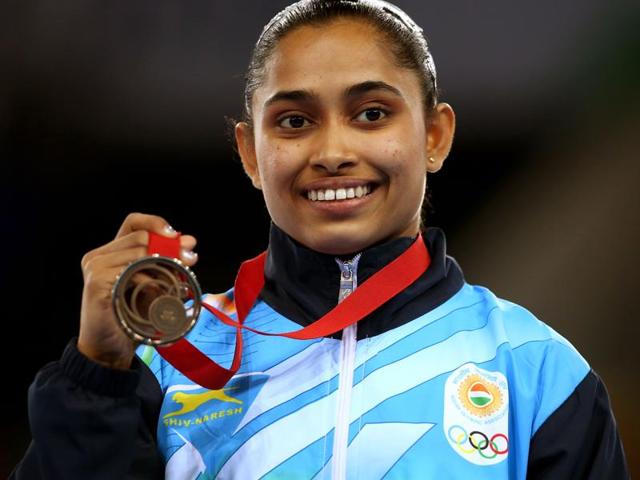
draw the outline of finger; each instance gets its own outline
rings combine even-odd
[[[197,239],[194,237],[190,235],[182,235],[180,239],[180,245],[182,249],[191,250],[193,250],[197,244]]]
[[[131,263],[137,260],[149,256],[146,247],[135,247],[116,251],[97,256],[89,260],[84,266],[84,271],[94,271],[103,269],[116,267],[125,268]],[[188,266],[192,266],[196,264],[198,260],[198,255],[194,251],[182,249],[180,256],[181,261]]]
[[[136,285],[144,283],[148,283],[154,280],[154,277],[145,273],[137,272],[131,278],[131,282],[135,285]]]
[[[143,247],[134,247],[122,250],[117,250],[92,257],[85,263],[83,267],[85,271],[96,272],[107,269],[114,268],[124,268],[134,261],[148,256],[146,247],[142,246]]]
[[[149,231],[171,238],[175,238],[178,234],[165,219],[159,216],[139,213],[131,213],[126,218],[120,228],[116,236],[116,238],[122,237],[134,231],[141,230]]]
[[[149,241],[149,235],[147,231],[135,231],[137,232],[132,232],[122,237],[112,241],[87,253],[82,259],[81,264],[84,269],[89,262],[98,257],[111,253],[124,250],[135,247],[142,247],[146,249]]]
[[[115,252],[137,247],[143,247],[148,250],[149,239],[149,235],[147,231],[140,230],[132,232],[105,245],[89,252],[82,259],[81,264],[84,268],[87,263],[96,257]],[[197,245],[197,241],[195,237],[188,235],[180,236],[180,245],[183,256],[189,257],[189,252],[193,253],[192,250]]]
[[[112,295],[112,290],[123,268],[116,267],[112,268],[87,272],[84,281],[84,292],[90,296],[86,298],[92,297],[97,300],[106,302],[110,300]],[[104,306],[108,307],[110,303],[105,303]]]

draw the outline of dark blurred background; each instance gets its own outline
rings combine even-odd
[[[200,261],[195,270],[206,290],[217,292],[230,287],[240,261],[260,252],[267,244],[268,218],[260,195],[247,181],[227,139],[225,117],[240,116],[244,73],[253,44],[266,21],[287,2],[193,0],[188,2],[67,0],[4,0],[0,7],[0,177],[2,322],[5,340],[2,352],[3,383],[0,398],[0,474],[7,474],[29,443],[26,391],[38,368],[57,357],[77,330],[82,281],[79,263],[84,253],[111,240],[128,211],[162,214],[179,230],[198,236]],[[447,231],[450,252],[461,264],[469,282],[488,286],[499,295],[527,307],[575,344],[608,385],[632,472],[640,476],[640,425],[635,404],[640,394],[637,353],[640,329],[633,299],[638,293],[640,177],[638,142],[640,119],[640,10],[637,2],[591,0],[519,2],[438,1],[398,2],[424,29],[431,43],[444,98],[457,111],[458,127],[454,148],[443,171],[429,178],[433,209],[426,221]]]

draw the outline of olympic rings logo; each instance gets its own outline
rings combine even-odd
[[[509,441],[507,435],[500,433],[496,433],[490,438],[483,432],[476,430],[469,433],[460,425],[453,425],[448,430],[448,437],[457,447],[459,451],[465,454],[472,454],[476,452],[486,459],[492,459],[499,455],[503,455],[507,454],[509,446]],[[470,445],[470,448],[465,445]]]

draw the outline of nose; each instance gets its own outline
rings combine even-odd
[[[354,166],[358,163],[358,158],[353,148],[353,142],[350,141],[348,128],[338,122],[332,122],[321,129],[317,138],[317,144],[312,155],[309,160],[312,167],[317,170],[321,170],[328,173],[334,174]]]

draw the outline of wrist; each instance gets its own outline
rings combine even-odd
[[[119,370],[129,370],[131,367],[134,355],[133,348],[130,354],[124,354],[121,352],[106,352],[97,350],[79,338],[77,344],[77,349],[79,352],[90,360],[104,367]]]
[[[128,397],[135,394],[140,378],[139,363],[133,359],[130,369],[122,369],[108,368],[88,357],[79,351],[77,339],[73,339],[67,346],[60,360],[59,364],[63,372],[72,382],[93,393],[113,397]]]

